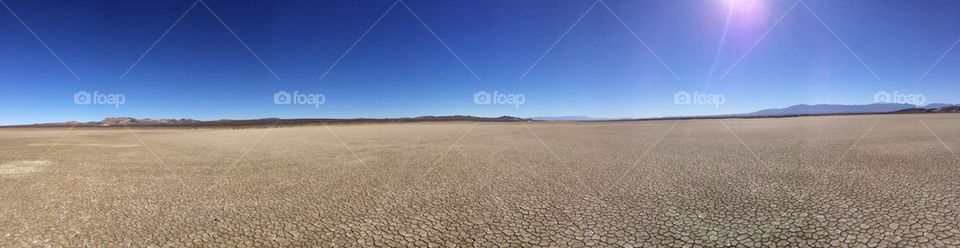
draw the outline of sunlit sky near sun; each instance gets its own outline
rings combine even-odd
[[[647,117],[739,113],[798,104],[870,104],[876,91],[892,91],[925,95],[927,102],[960,103],[960,49],[952,50],[960,36],[960,1],[828,0],[697,0],[443,1],[423,0],[313,1],[255,1],[195,0],[147,1],[60,1],[4,0],[0,18],[0,124],[95,120],[110,116],[211,119],[351,117],[393,117],[426,115]],[[73,104],[73,94],[79,91],[124,94],[127,100],[121,107]],[[321,106],[273,104],[273,93],[280,91],[322,93],[327,101]],[[674,104],[673,97],[677,91],[725,95],[724,105]],[[525,95],[523,105],[475,104],[473,96],[478,91]]]

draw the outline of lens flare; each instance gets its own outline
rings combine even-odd
[[[704,89],[709,87],[714,77],[724,51],[740,49],[746,44],[755,39],[766,27],[768,9],[766,5],[767,0],[720,0],[724,3],[721,7],[726,13],[718,43],[716,53],[704,83]]]

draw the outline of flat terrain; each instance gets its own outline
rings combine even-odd
[[[924,114],[748,119],[580,123],[474,123],[466,122],[342,125],[236,129],[2,128],[0,135],[0,246],[207,246],[493,246],[724,246],[960,246],[960,114]]]

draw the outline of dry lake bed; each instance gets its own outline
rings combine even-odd
[[[678,246],[808,246],[901,247],[960,246],[960,114],[924,114],[745,119],[574,123],[570,122],[463,122],[330,125],[240,129],[54,128],[0,128],[0,246],[324,246],[606,246],[629,247]]]

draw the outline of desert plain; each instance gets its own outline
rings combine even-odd
[[[960,247],[960,114],[921,114],[800,117],[792,118],[673,120],[606,122],[446,122],[320,125],[247,128],[154,128],[126,127],[0,128],[0,247],[88,246],[219,246],[240,247],[285,246],[333,247],[346,246],[482,247],[499,246],[709,247],[718,246],[775,247],[846,246],[857,247]]]

